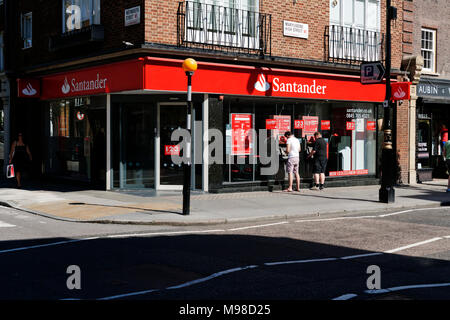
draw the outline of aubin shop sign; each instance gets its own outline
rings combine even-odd
[[[419,97],[446,98],[450,98],[450,83],[446,84],[442,83],[419,83],[417,86],[417,94]]]

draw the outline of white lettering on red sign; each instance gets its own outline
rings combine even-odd
[[[76,93],[74,92],[90,91],[102,89],[106,89],[107,78],[103,78],[101,79],[99,74],[97,72],[97,78],[94,80],[79,80],[75,78],[71,78],[70,85],[66,77],[64,83],[61,88],[61,90],[64,94],[68,94],[69,92]]]
[[[326,95],[325,91],[328,86],[320,85],[316,85],[316,80],[313,80],[313,83],[308,85],[309,84],[296,83],[298,82],[288,83],[280,82],[279,78],[275,77],[273,80],[273,91],[276,92],[299,93],[317,94],[322,95]]]

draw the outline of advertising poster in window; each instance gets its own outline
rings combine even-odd
[[[303,116],[303,126],[302,135],[303,137],[307,136],[311,136],[315,134],[314,133],[318,131],[319,117],[317,116]]]
[[[281,136],[283,136],[286,131],[291,131],[291,116],[287,115],[275,115],[271,116],[274,119],[266,119],[266,128],[267,130],[271,130],[271,134],[275,139],[279,140]]]
[[[253,119],[252,118],[252,114],[231,114],[232,144],[232,155],[251,155],[253,151],[252,130],[251,132]]]

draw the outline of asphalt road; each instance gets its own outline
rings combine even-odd
[[[62,222],[7,208],[0,208],[0,300],[28,300],[95,299],[114,300],[180,300],[251,300],[256,301],[277,300],[361,300],[384,299],[406,300],[450,299],[450,207],[352,215],[330,215],[294,220],[192,227],[131,226]]]

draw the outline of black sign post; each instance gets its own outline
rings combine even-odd
[[[391,110],[393,109],[391,95],[391,34],[391,21],[396,19],[396,8],[391,6],[391,0],[387,0],[386,23],[386,95],[384,107],[384,119],[383,123],[384,139],[382,148],[381,171],[381,186],[379,190],[379,201],[385,203],[394,203],[395,199],[394,178],[397,165],[396,162],[395,151],[393,148],[393,140],[394,134],[391,123]]]

